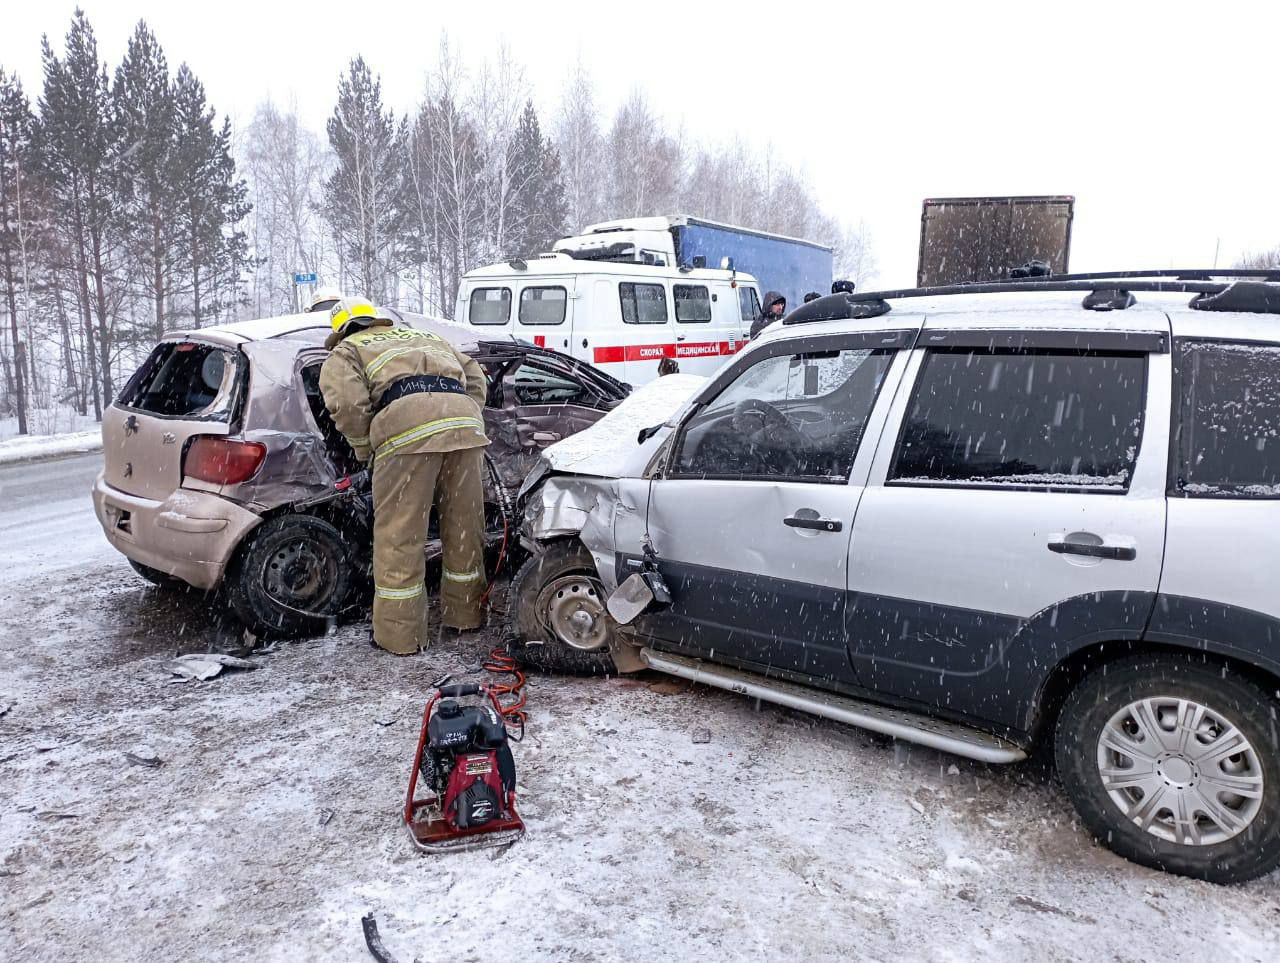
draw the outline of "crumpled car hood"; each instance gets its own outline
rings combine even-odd
[[[672,374],[657,379],[637,389],[617,407],[592,426],[548,447],[543,453],[538,471],[544,475],[548,472],[567,473],[600,477],[625,477],[634,461],[633,455],[640,449],[653,447],[639,444],[636,437],[641,429],[661,424],[672,425],[690,400],[708,382],[706,377],[689,374]]]

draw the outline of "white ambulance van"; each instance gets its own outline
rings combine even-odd
[[[481,331],[510,334],[543,347],[552,348],[596,365],[615,377],[638,386],[656,378],[663,358],[673,359],[681,372],[709,375],[727,358],[747,345],[751,323],[761,312],[759,284],[753,276],[726,269],[680,268],[669,265],[577,259],[561,252],[515,259],[467,272],[460,286],[455,319]]]

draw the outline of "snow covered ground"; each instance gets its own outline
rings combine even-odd
[[[77,453],[100,451],[102,447],[101,428],[95,428],[90,430],[53,435],[15,435],[0,438],[0,465],[65,456]]]
[[[52,435],[97,430],[97,421],[92,413],[81,415],[68,406],[57,406],[49,408],[31,410],[28,417],[29,431],[32,435]],[[19,431],[16,416],[0,417],[0,440],[6,439],[16,436]]]
[[[529,836],[509,849],[433,858],[416,855],[396,822],[427,683],[446,669],[465,676],[491,642],[481,635],[409,660],[383,655],[365,645],[365,625],[278,648],[258,669],[199,684],[169,685],[158,667],[170,655],[236,643],[216,603],[148,588],[101,539],[87,497],[97,457],[0,468],[0,544],[0,718],[0,960],[364,960],[359,916],[373,909],[390,950],[401,960],[904,960],[1272,960],[1280,957],[1280,875],[1230,889],[1168,876],[1127,863],[1090,841],[1049,775],[1036,763],[1001,769],[904,746],[853,729],[656,676],[607,681],[536,677],[530,682],[530,734],[515,751]],[[126,754],[163,760],[158,768],[132,763]]]

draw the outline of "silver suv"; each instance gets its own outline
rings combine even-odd
[[[649,667],[989,762],[1013,762],[1050,739],[1061,779],[1089,829],[1116,851],[1143,864],[1223,883],[1256,877],[1280,863],[1280,591],[1280,287],[1262,280],[1223,281],[1207,272],[1116,274],[828,297],[799,308],[697,390],[665,423],[605,452],[608,420],[563,444],[592,455],[567,469],[552,446],[523,489],[525,544],[535,552],[512,583],[523,657],[543,668],[603,673]],[[618,591],[633,574],[643,580],[641,613],[625,626],[611,618]]]

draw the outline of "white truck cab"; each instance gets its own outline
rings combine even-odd
[[[579,259],[558,252],[511,260],[470,271],[461,279],[455,319],[482,332],[515,336],[542,347],[558,350],[598,366],[618,379],[638,386],[656,378],[663,358],[674,360],[681,372],[708,375],[748,344],[750,324],[761,312],[759,285],[753,276],[730,270],[680,267],[667,263],[632,263]]]

